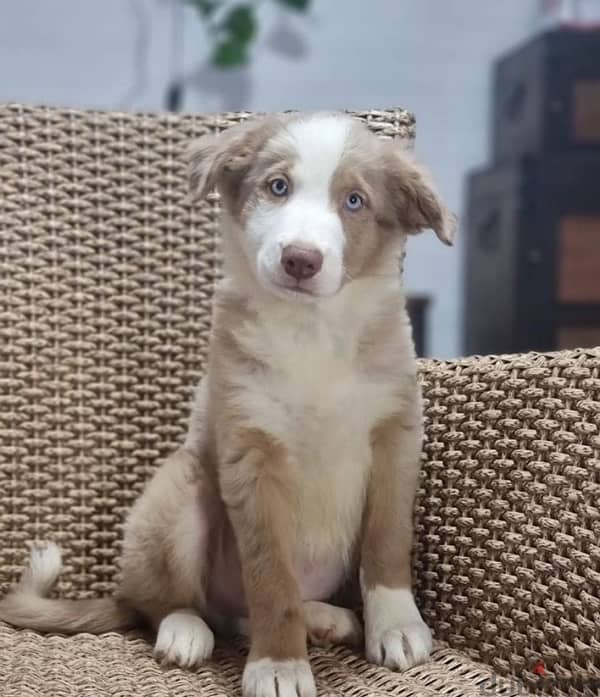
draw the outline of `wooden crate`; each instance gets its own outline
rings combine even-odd
[[[538,36],[497,61],[494,69],[493,88],[493,158],[495,163],[504,163],[525,155],[535,155],[596,148],[600,153],[600,30],[585,31],[559,28]]]
[[[474,173],[468,183],[465,282],[465,348],[467,353],[498,353],[600,345],[600,158],[593,154],[573,153],[536,160],[532,158]]]

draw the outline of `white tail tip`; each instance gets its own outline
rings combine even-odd
[[[59,576],[62,566],[62,562],[61,553],[59,547],[54,543],[35,544],[31,550],[29,564],[23,573],[19,584],[22,590],[43,597],[45,597],[50,594]]]

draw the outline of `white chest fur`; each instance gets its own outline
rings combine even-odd
[[[370,437],[373,425],[395,409],[397,397],[394,381],[384,374],[370,374],[359,361],[360,340],[370,314],[377,311],[378,298],[374,296],[367,307],[363,294],[360,303],[349,293],[319,308],[301,305],[277,304],[259,313],[257,321],[248,322],[235,331],[236,337],[244,349],[261,360],[266,370],[243,376],[239,398],[244,412],[250,414],[254,426],[263,429],[285,443],[294,469],[298,499],[298,543],[308,561],[333,554],[346,560],[360,524],[368,472],[371,460]]]

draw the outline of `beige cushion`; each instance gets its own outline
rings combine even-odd
[[[213,660],[194,672],[173,668],[163,668],[155,662],[148,639],[138,635],[123,636],[112,633],[98,637],[83,635],[67,638],[59,636],[43,637],[31,631],[15,631],[0,625],[0,696],[5,697],[169,697],[220,697],[241,695],[240,685],[246,647],[241,641],[225,646],[218,646]],[[436,650],[431,661],[401,674],[368,664],[363,658],[344,648],[330,650],[316,649],[311,652],[312,664],[315,671],[319,697],[346,695],[350,697],[371,697],[375,695],[394,695],[400,697],[480,697],[497,695],[526,697],[529,693],[513,680],[497,678],[489,668],[470,660],[458,652],[445,648]],[[494,692],[494,680],[498,681]]]

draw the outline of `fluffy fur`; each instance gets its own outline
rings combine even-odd
[[[315,686],[307,659],[306,641],[358,643],[363,635],[355,614],[327,603],[360,573],[367,655],[373,661],[400,670],[428,658],[432,638],[415,605],[411,589],[412,504],[417,482],[422,434],[420,398],[411,336],[397,267],[407,235],[431,227],[445,244],[452,241],[455,221],[442,204],[427,175],[397,143],[378,139],[359,123],[339,113],[260,118],[193,144],[189,152],[191,192],[199,199],[216,187],[222,196],[225,276],[216,293],[208,373],[197,389],[185,443],[156,473],[129,516],[124,543],[121,587],[117,598],[74,602],[47,599],[61,567],[56,547],[35,551],[21,582],[0,604],[0,618],[19,626],[57,632],[101,631],[128,627],[143,619],[157,630],[156,656],[164,662],[190,667],[211,656],[215,630],[249,631],[252,645],[242,684],[245,697],[280,694],[313,697]],[[282,250],[293,250],[292,265],[317,257],[319,265],[290,273]]]

